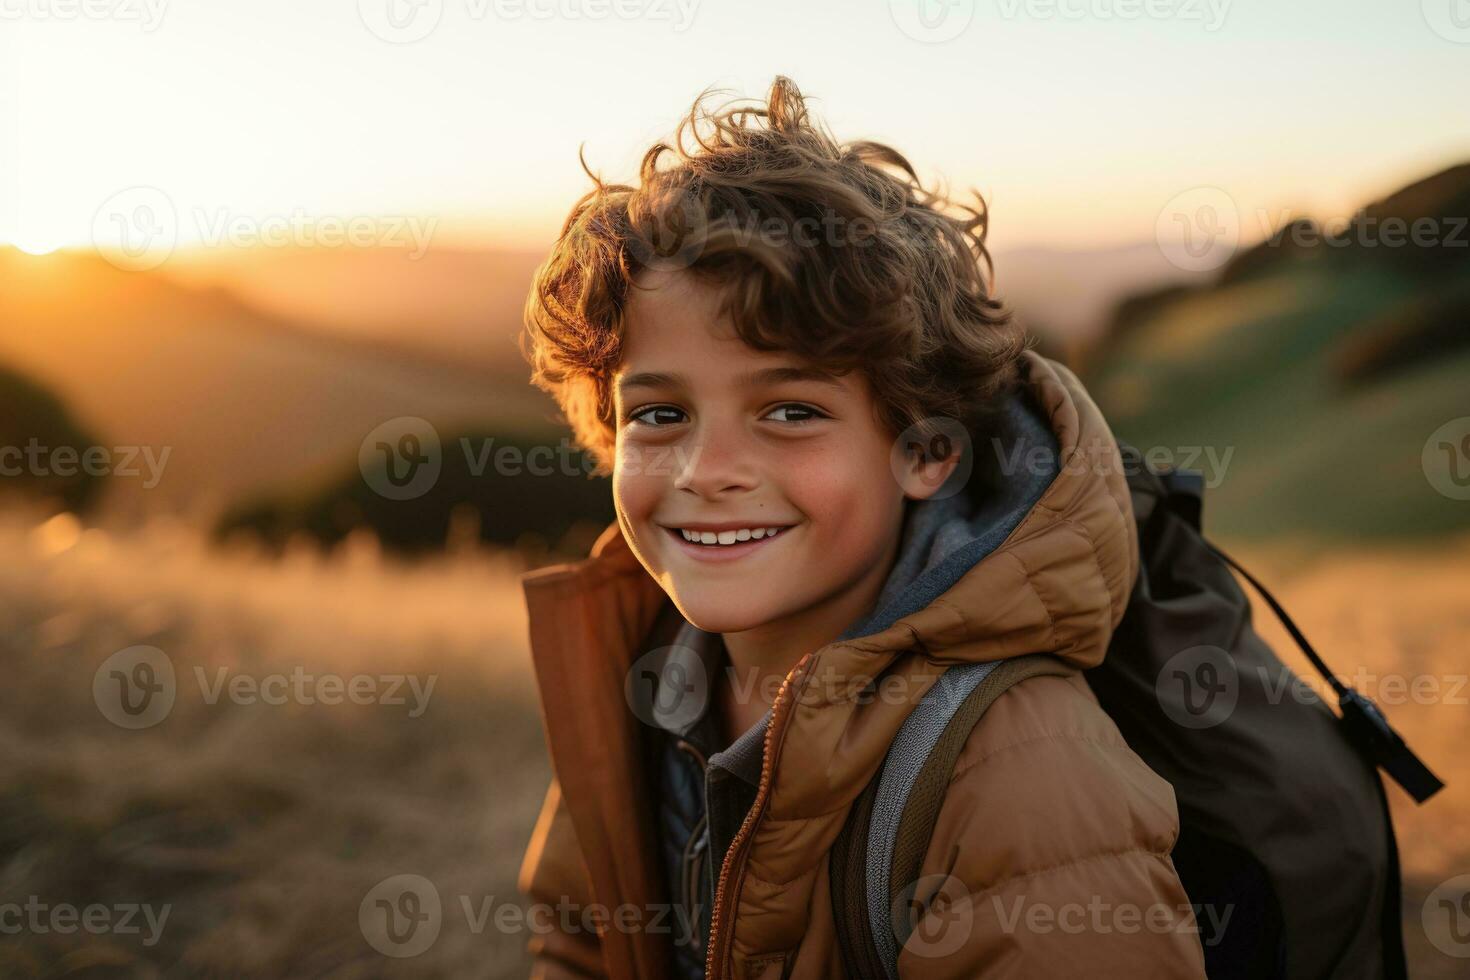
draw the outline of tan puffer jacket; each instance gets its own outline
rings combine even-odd
[[[1125,478],[1105,421],[1076,378],[1064,367],[1028,352],[1022,370],[1061,445],[1061,473],[1008,538],[930,606],[871,636],[833,643],[805,656],[789,674],[774,705],[757,799],[725,857],[715,898],[706,976],[752,980],[843,977],[831,904],[828,853],[855,798],[875,774],[904,718],[948,665],[1047,652],[1080,670],[1099,664],[1128,598],[1138,565],[1136,532]],[[973,731],[959,757],[919,879],[944,882],[943,895],[898,958],[901,978],[1202,978],[1205,970],[1195,921],[1169,856],[1179,830],[1173,790],[1130,750],[1079,674],[1025,679],[1000,696]],[[624,677],[666,596],[636,560],[615,523],[604,532],[586,561],[539,570],[524,577],[532,646],[555,777],[522,867],[521,887],[530,900],[535,977],[667,978],[671,945],[653,832],[643,728],[624,699]],[[870,678],[900,679],[912,697],[847,699],[817,678]]]

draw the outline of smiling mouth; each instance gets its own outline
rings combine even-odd
[[[759,528],[745,528],[720,532],[699,532],[673,527],[662,527],[686,555],[699,560],[711,560],[734,559],[762,549],[767,543],[783,536],[796,525],[777,525]]]
[[[731,546],[749,541],[767,540],[776,537],[791,526],[774,526],[746,528],[716,532],[691,530],[668,526],[664,529],[677,538],[691,544],[717,548]]]

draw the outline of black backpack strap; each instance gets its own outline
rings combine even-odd
[[[1315,668],[1339,697],[1340,721],[1349,738],[1371,763],[1380,767],[1418,803],[1422,804],[1443,788],[1444,784],[1410,748],[1390,725],[1385,715],[1371,699],[1341,682],[1333,673],[1281,605],[1261,583],[1237,562],[1212,543],[1205,541],[1208,547],[1256,589]]]

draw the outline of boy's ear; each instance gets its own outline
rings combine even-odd
[[[947,457],[937,457],[923,448],[911,445],[905,450],[900,460],[895,460],[894,471],[906,498],[925,501],[940,490],[953,473],[961,460],[962,450],[958,445],[950,444],[946,447],[950,450]]]

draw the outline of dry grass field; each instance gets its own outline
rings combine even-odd
[[[525,975],[524,932],[496,928],[493,908],[515,901],[514,877],[548,774],[528,665],[516,558],[480,551],[411,566],[388,560],[362,539],[326,558],[302,548],[277,563],[246,551],[210,551],[191,530],[159,522],[125,535],[84,529],[64,516],[39,525],[13,514],[0,520],[0,635],[7,678],[0,694],[0,897],[47,907],[102,905],[119,925],[122,907],[139,905],[134,932],[42,929],[0,935],[0,962],[6,977],[505,977]],[[1429,946],[1418,923],[1424,896],[1441,880],[1470,870],[1470,785],[1461,766],[1470,723],[1463,684],[1470,627],[1470,538],[1431,549],[1318,554],[1242,549],[1341,673],[1372,672],[1367,691],[1392,702],[1392,675],[1437,677],[1443,697],[1428,703],[1389,704],[1390,717],[1452,785],[1429,806],[1417,810],[1393,789],[1408,881],[1405,918],[1416,978],[1451,977],[1464,965]],[[433,946],[414,958],[388,958],[368,944],[358,910],[375,883],[401,873],[431,880],[443,900],[443,926]],[[94,678],[113,653],[140,643],[162,650],[176,672],[176,698],[165,719],[133,731],[108,721],[94,699]],[[418,703],[405,682],[396,694],[406,703],[328,704],[321,678],[365,675],[389,701],[386,678],[404,674],[419,685]],[[287,697],[279,706],[217,684],[244,675],[271,691],[270,678],[296,676],[322,698]],[[1268,624],[1265,632],[1285,650],[1284,638]]]
[[[303,550],[276,564],[251,555],[210,553],[191,532],[157,523],[127,538],[80,530],[63,517],[34,529],[15,519],[0,522],[0,545],[11,559],[0,570],[0,635],[9,677],[0,698],[0,896],[49,904],[170,907],[156,943],[145,926],[135,935],[23,931],[0,939],[0,974],[10,976],[262,977],[523,976],[523,938],[459,916],[461,895],[478,912],[486,901],[515,903],[514,877],[548,774],[526,657],[522,608],[511,559],[477,554],[411,569],[382,560],[368,544],[323,560]],[[445,924],[431,951],[412,959],[389,959],[368,946],[359,925],[359,904],[377,881],[406,872],[433,880],[445,901]],[[113,651],[144,643],[165,652],[176,670],[177,698],[166,719],[148,729],[126,730],[105,719],[93,698],[93,676]],[[329,688],[311,705],[291,694],[281,706],[263,703],[269,676],[410,677],[428,694],[424,711],[405,682],[395,694],[383,680],[376,692],[406,704],[326,704]],[[256,703],[218,688],[219,668],[262,682]]]

